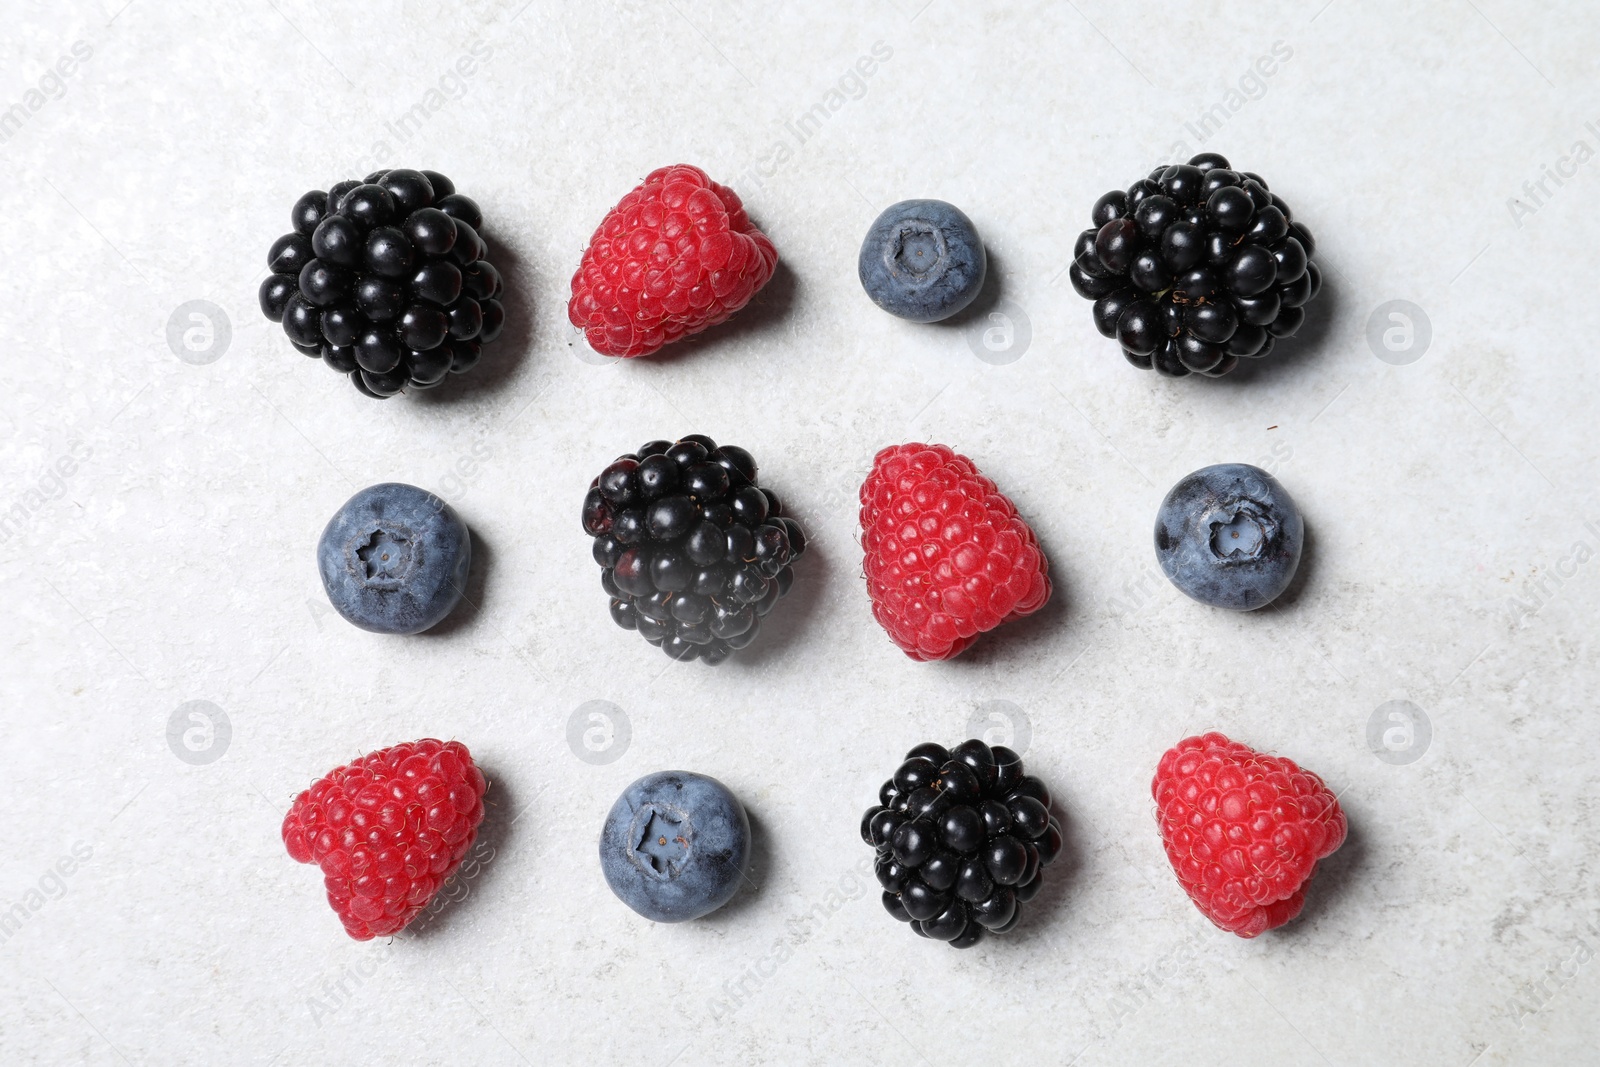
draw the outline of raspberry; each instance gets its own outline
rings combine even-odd
[[[629,358],[649,355],[670,343],[716,325],[740,309],[771,279],[778,257],[771,240],[752,225],[738,196],[694,166],[681,164],[655,170],[608,213],[592,237],[573,280],[568,312],[572,326],[583,330],[590,346],[600,354]]]
[[[473,846],[484,812],[481,800],[487,785],[465,745],[425,738],[374,752],[330,772],[297,797],[283,823],[282,836],[291,858],[303,863],[317,863],[322,869],[329,902],[352,938],[362,941],[399,932],[426,907]]]
[[[1317,775],[1305,771],[1288,758],[1265,755],[1214,732],[1182,741],[1163,755],[1152,784],[1164,846],[1181,885],[1202,913],[1220,928],[1248,939],[1289,922],[1301,912],[1306,887],[1318,862],[1338,849],[1346,839],[1347,823],[1335,796]]]
[[[1047,560],[1033,532],[1007,497],[967,459],[946,446],[915,443],[881,449],[860,492],[865,572],[875,617],[901,649],[916,661],[945,660],[960,654],[983,632],[1037,611],[1048,601],[1051,591]]]

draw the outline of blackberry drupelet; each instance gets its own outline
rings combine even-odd
[[[862,839],[877,850],[875,869],[886,910],[921,935],[965,949],[977,943],[986,932],[1006,934],[1020,922],[1023,904],[1034,899],[1042,885],[1043,869],[1059,855],[1063,842],[1060,824],[1050,812],[1050,792],[1039,779],[1026,775],[1018,753],[972,738],[949,750],[932,743],[917,745],[879,792],[880,803],[866,810],[861,826]]]
[[[1322,274],[1312,259],[1316,247],[1309,229],[1293,219],[1289,206],[1255,173],[1234,171],[1218,153],[1203,153],[1182,164],[1158,168],[1126,190],[1109,191],[1094,204],[1091,227],[1078,236],[1069,273],[1076,292],[1094,302],[1094,321],[1101,334],[1117,340],[1130,364],[1176,378],[1195,373],[1217,378],[1237,368],[1239,359],[1270,356],[1277,340],[1294,335],[1305,319],[1305,306],[1321,290]]]
[[[306,193],[291,210],[293,231],[274,242],[267,257],[271,273],[258,290],[264,316],[281,324],[296,349],[349,376],[357,389],[369,397],[386,398],[407,389],[429,389],[453,373],[465,373],[479,361],[482,345],[497,339],[504,324],[503,279],[487,259],[479,206],[438,172],[394,169]]]
[[[676,442],[657,440],[615,460],[592,482],[583,505],[582,528],[593,537],[593,557],[602,569],[602,585],[611,597],[611,616],[622,628],[635,630],[675,659],[719,663],[754,640],[764,618],[793,585],[792,564],[805,552],[806,535],[797,521],[783,515],[779,497],[758,485],[758,467],[747,450],[718,444],[705,435],[691,435]]]

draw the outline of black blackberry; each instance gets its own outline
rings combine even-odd
[[[291,210],[293,231],[274,242],[267,257],[272,272],[259,289],[259,303],[268,320],[281,323],[295,348],[348,376],[362,393],[386,399],[407,388],[428,390],[452,373],[465,373],[477,363],[483,345],[498,338],[504,323],[502,276],[487,260],[479,206],[439,172],[394,169],[306,193]]]
[[[886,910],[921,935],[965,949],[980,941],[985,931],[1004,934],[1021,920],[1022,905],[1035,897],[1042,885],[1043,869],[1059,855],[1063,842],[1059,821],[1050,813],[1050,793],[1041,780],[1025,774],[1020,756],[1010,749],[971,739],[949,750],[931,743],[916,746],[879,792],[880,803],[868,809],[861,822],[862,839],[877,849],[876,874],[884,890],[882,898]]]
[[[742,447],[717,445],[709,436],[692,435],[675,442],[655,440],[615,460],[591,484],[583,506],[582,528],[593,537],[593,556],[602,569],[602,585],[611,597],[611,615],[622,628],[635,630],[676,659],[719,663],[756,639],[761,620],[792,587],[792,565],[805,551],[806,535],[797,521],[783,515],[780,499],[769,489],[759,487],[756,461]]]
[[[1129,363],[1176,378],[1194,372],[1217,378],[1235,369],[1240,358],[1261,358],[1271,354],[1277,340],[1294,335],[1305,319],[1304,306],[1321,290],[1322,274],[1312,259],[1315,246],[1310,230],[1293,219],[1289,206],[1255,173],[1233,171],[1223,156],[1206,152],[1183,164],[1158,168],[1126,191],[1114,190],[1098,199],[1092,214],[1093,226],[1079,234],[1069,272],[1075,291],[1094,302],[1094,321],[1101,334],[1118,340]]]

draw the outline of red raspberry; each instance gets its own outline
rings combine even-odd
[[[916,661],[945,660],[960,654],[983,632],[1041,609],[1052,593],[1047,561],[1034,534],[1008,498],[965,457],[944,446],[915,443],[881,449],[860,492],[865,574],[874,615],[895,643]]]
[[[1204,915],[1221,928],[1248,939],[1289,922],[1301,912],[1305,888],[1319,860],[1336,851],[1345,840],[1348,824],[1335,796],[1320,778],[1285,758],[1262,754],[1214,732],[1182,741],[1163,755],[1152,784],[1164,846],[1182,887]]]
[[[771,279],[778,257],[771,240],[752,225],[738,196],[694,166],[682,164],[655,170],[608,213],[592,237],[573,280],[568,318],[599,354],[622,357],[646,356],[670,343],[719,323],[741,308]]]
[[[297,797],[283,823],[282,836],[290,856],[301,863],[317,863],[323,871],[328,900],[352,938],[362,941],[397,933],[423,910],[473,846],[484,812],[481,800],[487,785],[466,747],[460,743],[423,739],[377,751],[330,772]]]

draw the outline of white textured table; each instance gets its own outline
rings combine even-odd
[[[300,0],[187,4],[9,2],[0,82],[0,170],[5,206],[0,558],[5,837],[0,862],[0,1059],[8,1063],[359,1063],[407,1052],[417,1062],[936,1063],[1185,1063],[1576,1064],[1597,1040],[1596,613],[1600,604],[1594,281],[1600,108],[1592,10],[1580,2],[1206,4],[1175,18],[1172,4],[749,3],[381,3],[375,22]],[[511,293],[507,334],[471,377],[425,397],[374,403],[293,351],[254,306],[265,251],[301,192],[382,164],[440,168],[483,205]],[[1297,349],[1226,381],[1167,381],[1126,367],[1064,277],[1072,242],[1098,194],[1203,145],[1267,175],[1316,234],[1329,283]],[[694,431],[748,446],[816,545],[760,645],[720,668],[675,665],[610,623],[577,516],[586,481],[618,451]],[[993,738],[1010,730],[1066,810],[1068,854],[1016,935],[962,954],[917,939],[883,914],[856,822],[904,748],[930,738],[954,743],[985,717]],[[919,438],[961,448],[1011,493],[1046,543],[1058,584],[1050,610],[943,666],[911,663],[874,626],[860,579],[853,496],[877,446]],[[357,945],[340,932],[313,869],[289,861],[277,836],[286,803],[315,776],[366,750],[428,734],[468,742],[493,782],[480,862],[418,936]],[[666,360],[599,367],[565,325],[566,282],[603,211],[653,167],[681,160],[735,185],[786,265],[757,308]],[[1178,890],[1156,836],[1147,785],[1166,746],[1209,727],[1304,762],[1340,790],[1352,836],[1320,873],[1301,921],[1249,943],[1213,930]],[[357,487],[393,478],[444,493],[475,531],[474,601],[432,636],[388,640],[352,629],[326,608],[311,551],[326,517]],[[757,828],[753,892],[690,926],[650,926],[609,896],[593,853],[601,819],[624,783],[662,767],[713,773],[745,798]],[[1311,532],[1303,579],[1280,609],[1241,616],[1199,608],[1160,578],[1149,541],[1157,501],[1188,470],[1229,459],[1272,468],[1301,504]],[[1001,320],[916,328],[876,311],[855,282],[855,249],[879,209],[913,195],[961,204],[989,243]],[[590,700],[615,704],[610,763],[579,759],[568,722]],[[183,745],[194,700],[213,706],[209,750]]]

